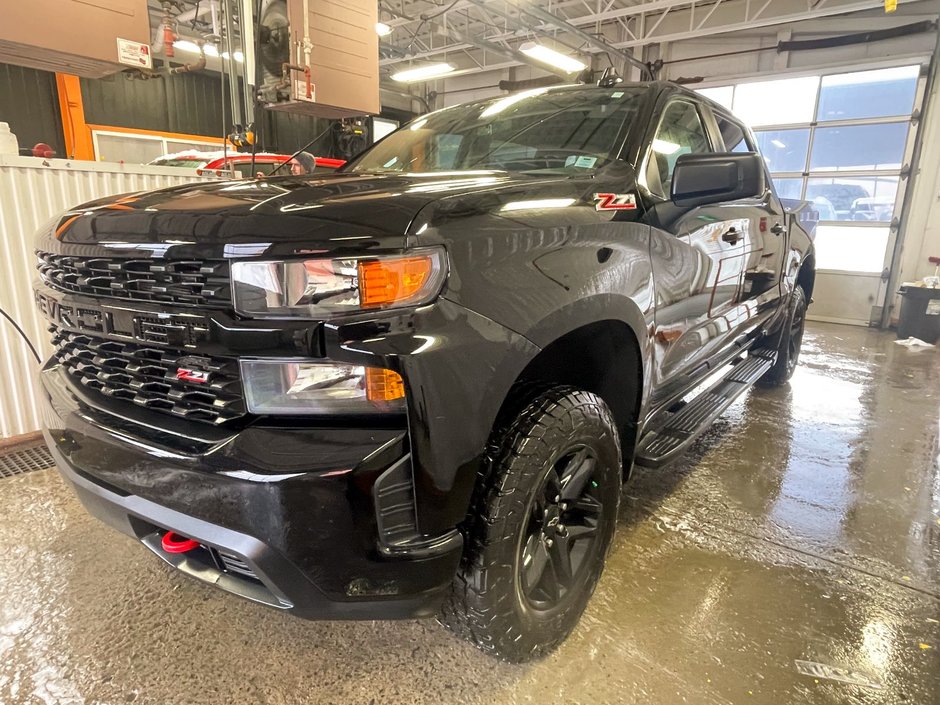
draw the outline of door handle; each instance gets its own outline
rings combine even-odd
[[[771,232],[775,235],[779,236],[785,232],[785,229],[783,225],[779,223],[777,223],[771,228]]]
[[[733,227],[732,227],[721,236],[722,240],[732,245],[736,245],[741,238],[741,234]]]

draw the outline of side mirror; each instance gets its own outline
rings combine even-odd
[[[672,201],[679,207],[692,207],[761,196],[766,190],[764,163],[759,153],[690,154],[681,156],[677,161],[672,180],[671,193]]]

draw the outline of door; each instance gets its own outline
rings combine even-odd
[[[917,64],[848,72],[826,72],[821,75],[737,84],[725,98],[736,114],[755,129],[760,148],[782,198],[809,201],[820,216],[815,238],[817,277],[809,319],[864,325],[880,324],[893,262],[918,120],[912,119],[922,102],[926,78]],[[786,102],[767,100],[768,95],[786,96]]]
[[[654,406],[671,398],[708,373],[710,363],[719,358],[749,319],[745,299],[747,269],[754,238],[751,213],[745,208],[724,205],[706,206],[689,209],[677,207],[669,198],[673,173],[680,156],[718,151],[714,135],[709,133],[701,105],[689,98],[679,98],[667,103],[640,170],[640,188],[643,198],[650,204],[646,216],[651,227],[651,257],[654,274],[656,301],[654,345],[655,358],[652,399]]]
[[[750,327],[763,323],[764,319],[775,311],[779,297],[783,295],[782,284],[783,263],[787,247],[787,221],[785,211],[765,169],[768,187],[761,196],[726,204],[721,207],[726,220],[744,219],[748,231],[741,234],[739,248],[732,250],[743,260],[740,265],[744,270],[744,280],[737,314],[747,319]],[[754,139],[745,126],[728,114],[706,107],[706,114],[710,113],[713,117],[712,129],[717,133],[714,139],[727,152],[736,153],[757,151]]]

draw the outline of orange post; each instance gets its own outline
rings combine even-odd
[[[56,81],[62,122],[66,148],[66,157],[84,160],[96,160],[91,131],[85,121],[85,117],[79,78],[73,75],[56,73]]]

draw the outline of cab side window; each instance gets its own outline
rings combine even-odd
[[[651,192],[664,198],[668,198],[671,192],[671,183],[677,160],[683,155],[690,154],[708,153],[714,151],[711,146],[702,119],[696,106],[691,102],[682,100],[673,102],[667,105],[658,129],[652,143],[646,170],[647,186]]]
[[[744,128],[715,111],[715,118],[725,146],[725,150],[729,152],[745,153],[747,152],[756,151],[749,143],[746,131]]]

